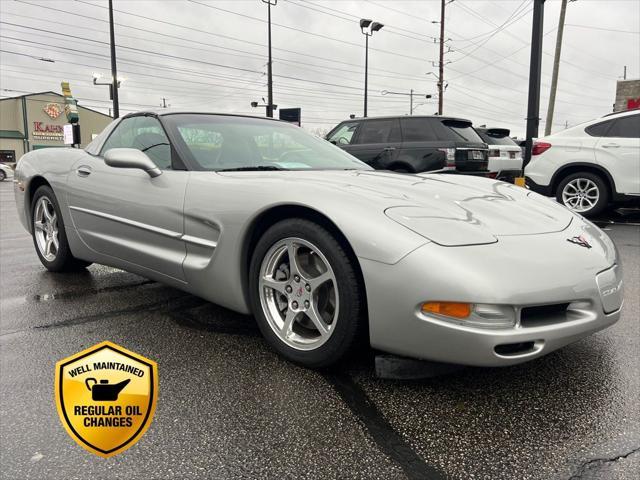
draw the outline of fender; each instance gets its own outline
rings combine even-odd
[[[565,172],[569,169],[579,169],[579,167],[586,167],[591,170],[595,170],[602,174],[607,181],[608,184],[611,189],[612,197],[615,200],[618,195],[613,177],[610,174],[605,168],[595,163],[583,162],[572,162],[564,165],[553,174],[550,184],[553,185],[553,189],[554,195],[561,178],[565,176]]]

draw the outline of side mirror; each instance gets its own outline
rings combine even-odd
[[[139,150],[131,148],[114,148],[108,150],[104,156],[104,160],[107,165],[117,168],[135,168],[143,170],[151,177],[157,177],[163,173],[148,156],[143,152]]]

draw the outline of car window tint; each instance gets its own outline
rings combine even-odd
[[[456,120],[444,120],[436,122],[436,133],[439,140],[472,142],[477,143],[484,143],[484,142],[472,127],[471,122]]]
[[[382,143],[401,142],[399,121],[396,119],[381,119],[379,120],[370,120],[362,122],[359,134],[356,141],[359,144]]]
[[[353,137],[358,125],[358,122],[349,122],[340,125],[336,131],[327,139],[332,143],[339,145],[346,145],[352,143]]]
[[[144,116],[137,116],[123,119],[110,136],[105,143],[102,149],[102,155],[111,148],[134,148],[142,151],[148,155],[160,169],[171,169],[171,150],[168,138],[159,122],[156,118]]]
[[[610,120],[591,125],[585,128],[585,132],[591,136],[596,137],[601,137],[606,135],[608,130],[613,125],[613,120]]]
[[[401,120],[403,141],[431,141],[436,140],[436,137],[432,127],[432,122],[426,118],[403,118]]]
[[[606,134],[607,137],[632,138],[640,138],[640,114],[636,115],[632,115],[618,118],[613,122],[611,129]]]
[[[490,145],[498,145],[517,146],[516,142],[508,136],[498,134],[494,134],[490,132],[486,132],[478,131],[478,133],[484,142]]]

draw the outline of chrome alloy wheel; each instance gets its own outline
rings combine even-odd
[[[47,261],[51,262],[55,260],[59,250],[58,228],[57,215],[53,205],[49,199],[43,196],[39,199],[35,209],[34,220],[34,232],[38,248],[40,253]]]
[[[600,197],[599,187],[591,180],[587,178],[576,178],[565,185],[562,192],[562,200],[564,204],[573,210],[580,213],[591,210],[597,204]]]
[[[259,283],[259,295],[262,308],[271,329],[286,345],[299,350],[313,350],[324,344],[330,337],[335,329],[339,311],[338,288],[336,277],[327,259],[317,247],[304,239],[291,237],[277,241],[268,251],[261,264]]]

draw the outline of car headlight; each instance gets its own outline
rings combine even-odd
[[[423,303],[420,308],[421,313],[428,317],[453,322],[461,325],[465,325],[483,328],[509,328],[515,326],[516,322],[516,313],[514,307],[509,305],[476,304],[453,302],[444,302],[432,301]]]

